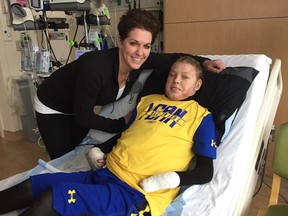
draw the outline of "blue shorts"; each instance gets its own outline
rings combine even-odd
[[[61,215],[73,216],[78,215],[96,216],[103,215],[120,216],[133,215],[133,214],[137,215],[141,212],[150,215],[149,209],[144,194],[136,190],[125,183],[118,178],[107,169],[100,169],[102,170],[93,171],[70,173],[56,173],[50,174],[50,173],[32,176],[30,178],[31,180],[33,193],[35,198],[39,197],[42,193],[50,187],[52,188],[53,198],[53,208]]]

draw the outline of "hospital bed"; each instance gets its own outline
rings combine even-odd
[[[169,216],[183,215],[196,216],[217,216],[221,215],[226,216],[238,216],[245,215],[249,208],[254,193],[262,162],[265,157],[267,146],[275,115],[282,91],[281,61],[277,59],[272,64],[272,60],[268,57],[264,55],[256,55],[214,55],[206,56],[212,59],[220,59],[228,66],[234,67],[239,66],[246,66],[255,68],[259,72],[247,92],[246,98],[238,110],[226,121],[227,125],[224,138],[217,151],[217,158],[214,162],[215,170],[213,180],[207,184],[201,185],[196,185],[186,188],[180,195],[176,197],[163,214]],[[40,173],[62,171],[67,172],[90,169],[89,163],[85,157],[91,146],[85,145],[85,139],[82,145],[65,155],[48,163],[39,160],[39,165],[32,169],[0,181],[0,191],[20,182],[32,175]],[[146,71],[134,88],[132,88],[131,93],[120,102],[103,108],[100,115],[123,115],[135,105],[135,100],[141,88],[141,83],[144,82],[151,71]],[[89,139],[94,136],[99,138],[99,142],[105,141],[110,135],[97,131],[91,131],[87,139]],[[19,214],[19,210],[6,214],[11,216]]]

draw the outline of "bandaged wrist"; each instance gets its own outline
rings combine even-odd
[[[90,163],[91,168],[94,169],[98,169],[99,167],[97,165],[97,160],[100,159],[104,159],[104,155],[105,155],[101,150],[101,149],[97,147],[93,147],[93,149],[92,147],[88,153],[88,159]]]
[[[140,184],[140,185],[145,192],[151,192],[163,189],[175,188],[179,186],[180,182],[180,178],[178,174],[175,172],[165,172],[163,173],[157,174],[143,180],[142,181]]]

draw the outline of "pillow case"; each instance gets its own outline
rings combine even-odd
[[[204,75],[202,87],[200,89],[195,95],[195,100],[201,105],[209,110],[213,114],[216,125],[217,131],[217,143],[220,144],[221,139],[225,131],[225,126],[226,120],[229,120],[230,126],[234,120],[229,119],[229,118],[241,105],[246,98],[246,94],[252,82],[259,72],[255,69],[251,67],[228,67],[222,71],[218,74],[210,72],[204,71],[203,75]],[[226,125],[226,128],[230,129],[230,127]],[[236,115],[233,115],[233,119],[234,119]]]
[[[229,117],[240,107],[246,96],[246,93],[254,79],[259,72],[255,69],[251,67],[227,67],[226,69],[217,74],[209,71],[203,71],[203,83],[200,89],[195,94],[193,99],[197,101],[201,105],[209,110],[213,114],[216,125],[217,133],[217,143],[220,144],[223,135],[228,133],[227,130],[225,134],[225,123],[229,118],[229,125],[233,122]],[[167,66],[155,69],[146,81],[144,86],[138,97],[150,94],[165,94],[165,87],[166,79],[170,69],[171,65],[165,65]],[[226,123],[226,128],[230,130],[230,127]]]

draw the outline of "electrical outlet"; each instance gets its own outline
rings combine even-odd
[[[9,28],[3,28],[2,30],[4,41],[9,42],[7,41],[12,41],[12,36],[11,32]]]
[[[141,8],[147,8],[156,7],[156,8],[161,6],[160,0],[141,0]]]
[[[18,41],[15,41],[16,46],[16,50],[19,51],[24,51],[24,48],[20,40],[16,40]]]

